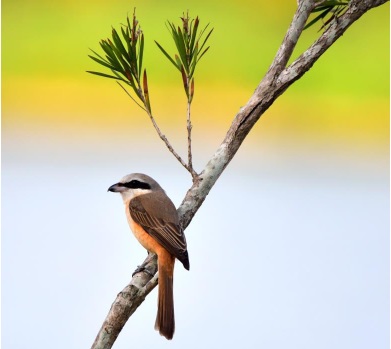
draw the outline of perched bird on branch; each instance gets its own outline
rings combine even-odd
[[[155,326],[159,333],[168,339],[172,339],[175,331],[174,303],[173,298],[173,278],[175,258],[182,262],[185,269],[189,270],[189,260],[184,232],[180,225],[177,210],[172,202],[158,183],[154,179],[144,174],[134,173],[124,177],[117,183],[109,187],[108,191],[120,193],[124,202],[126,215],[130,227],[135,236],[144,248],[158,256],[158,309]],[[143,265],[136,269],[135,273],[145,270]]]

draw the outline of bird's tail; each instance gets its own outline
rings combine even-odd
[[[158,257],[158,268],[159,272],[158,287],[158,310],[155,325],[155,329],[159,331],[160,334],[169,340],[173,338],[175,327],[173,292],[173,277],[175,257],[167,252]]]

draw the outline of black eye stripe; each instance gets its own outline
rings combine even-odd
[[[125,187],[133,189],[143,189],[147,190],[151,189],[150,185],[148,183],[142,182],[138,180],[132,180],[129,182],[125,183],[121,183],[118,185]]]

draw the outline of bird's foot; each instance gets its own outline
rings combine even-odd
[[[153,253],[148,252],[148,255],[144,262],[139,266],[138,266],[134,272],[133,271],[132,277],[136,274],[141,272],[145,272],[149,275],[153,277],[154,275],[154,273],[145,266],[154,258],[155,254]]]
[[[134,275],[141,272],[145,272],[151,276],[153,277],[155,275],[147,269],[144,265],[140,265],[140,267],[139,265],[133,273],[132,272],[132,277],[134,277]]]

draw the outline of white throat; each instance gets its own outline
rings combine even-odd
[[[141,189],[137,188],[135,189],[131,189],[121,192],[121,195],[124,202],[127,202],[138,196],[147,194],[153,192],[149,189]]]

